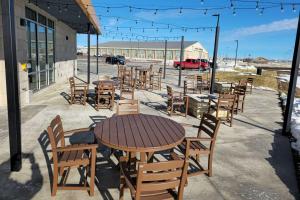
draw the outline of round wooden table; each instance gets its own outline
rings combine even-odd
[[[92,83],[97,86],[99,85],[99,82],[103,82],[105,84],[113,84],[114,86],[118,86],[119,82],[118,80],[99,80],[97,81],[93,81]]]
[[[178,145],[183,141],[185,134],[185,129],[178,123],[170,119],[158,116],[142,114],[135,114],[133,115],[128,115],[114,116],[96,124],[94,132],[98,140],[103,144],[114,149],[121,150],[134,153],[139,152],[141,153],[141,160],[143,161],[145,158],[145,153],[151,153],[164,150],[170,149]]]

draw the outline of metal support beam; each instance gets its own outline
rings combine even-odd
[[[165,40],[165,45],[164,60],[164,64],[163,79],[167,78],[166,77],[166,67],[167,53],[167,40]]]
[[[293,57],[292,66],[290,77],[289,86],[287,97],[287,101],[285,109],[283,126],[282,133],[284,135],[289,136],[291,133],[291,119],[293,108],[295,93],[297,82],[297,78],[299,69],[300,57],[300,15],[299,13],[298,22],[298,26],[297,31]]]
[[[89,22],[88,24],[88,42],[87,40],[88,44],[88,46],[87,55],[88,53],[87,58],[87,81],[89,85],[90,81],[90,38],[91,26]]]
[[[182,69],[182,64],[184,57],[184,36],[182,36],[181,39],[181,44],[180,59],[180,65],[179,72],[178,85],[180,88],[181,84]]]
[[[99,73],[99,34],[97,34],[96,39],[96,44],[97,42],[96,47],[96,62],[97,72],[97,76]]]
[[[239,44],[238,40],[235,40],[236,44],[236,48],[235,57],[235,63],[234,68],[236,68],[237,59],[238,51]]]
[[[211,79],[210,94],[213,94],[214,93],[215,77],[215,72],[217,65],[217,55],[218,49],[219,33],[220,29],[219,25],[219,21],[220,15],[218,14],[214,14],[216,15],[212,15],[217,17],[217,24],[215,32],[215,41],[214,46],[213,63],[212,70]]]
[[[19,95],[18,67],[17,61],[16,48],[15,24],[14,5],[14,0],[2,0],[1,3],[2,11],[3,35],[3,39],[5,63],[6,78],[7,98],[8,121],[9,131],[10,157],[11,171],[18,171],[22,168],[21,143],[21,117]]]

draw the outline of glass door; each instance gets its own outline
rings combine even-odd
[[[35,23],[28,21],[27,24],[27,43],[28,47],[27,56],[27,67],[28,71],[29,87],[30,90],[34,91],[38,90],[39,86],[39,79],[37,63],[37,27]]]
[[[49,84],[53,83],[55,81],[54,77],[55,79],[54,72],[55,74],[54,67],[54,30],[50,28],[48,28],[47,33],[47,47],[48,53],[47,51],[48,57],[48,64]]]
[[[49,84],[47,78],[48,75],[47,70],[48,72],[47,65],[47,48],[46,37],[47,39],[46,32],[46,27],[39,25],[38,28],[38,63],[40,84],[40,89],[41,89]]]

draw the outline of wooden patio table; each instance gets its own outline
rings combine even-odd
[[[180,144],[183,140],[185,135],[185,130],[182,125],[170,119],[158,116],[142,114],[135,114],[129,115],[114,116],[96,124],[94,132],[99,142],[105,145],[114,149],[120,150],[131,153],[140,153],[140,157],[141,161],[146,161],[146,153],[149,153],[151,155],[155,152],[170,149],[175,147]]]
[[[92,83],[97,86],[99,85],[99,82],[103,82],[105,84],[111,84],[112,83],[115,87],[118,86],[119,82],[118,80],[99,80],[97,81],[93,81]]]

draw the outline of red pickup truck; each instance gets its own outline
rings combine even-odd
[[[203,68],[201,69],[206,70],[208,67],[208,61],[205,59],[186,59],[186,60],[182,62],[182,69],[196,69]],[[175,60],[173,65],[175,68],[179,68],[180,66],[180,62]]]

